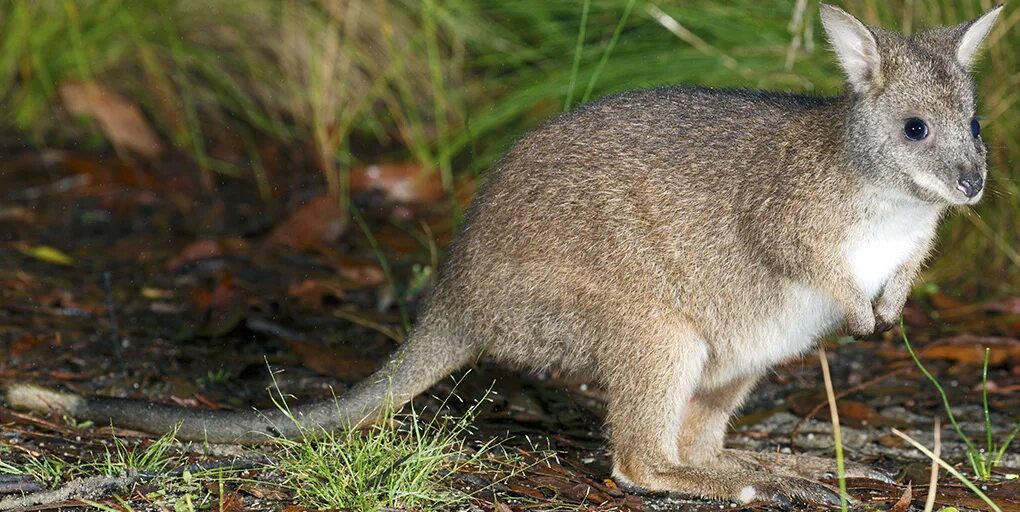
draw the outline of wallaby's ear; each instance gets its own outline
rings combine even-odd
[[[957,42],[956,53],[956,57],[960,64],[966,68],[970,68],[974,62],[977,55],[981,48],[983,42],[993,27],[1005,4],[1000,4],[981,16],[960,26],[961,34]]]
[[[877,42],[873,33],[864,23],[840,8],[821,2],[820,7],[821,19],[831,45],[835,52],[852,88],[859,93],[864,93],[873,86],[881,84],[880,67],[881,62]]]

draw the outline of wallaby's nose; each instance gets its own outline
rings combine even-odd
[[[976,172],[962,173],[958,179],[958,189],[968,198],[973,198],[983,189],[983,177]]]

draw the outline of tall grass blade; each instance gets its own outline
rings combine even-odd
[[[967,435],[962,431],[957,422],[950,406],[947,395],[939,382],[928,370],[915,353],[906,334],[905,327],[902,317],[900,318],[900,330],[902,339],[911,357],[916,365],[937,390],[941,398],[946,413],[953,427],[967,446],[969,454],[978,453],[979,451]],[[975,469],[976,473],[980,474],[976,467]]]
[[[845,464],[838,410],[825,349],[821,345],[818,352],[822,370],[824,383],[828,400],[833,431],[837,468],[837,476],[840,494],[840,507],[842,512],[847,512],[848,508],[848,497],[846,489],[846,479]]]
[[[570,79],[567,90],[567,94],[564,105],[563,110],[567,111],[571,109],[573,100],[585,39],[591,0],[584,0],[578,32],[577,41],[575,46],[573,62],[571,68]]]
[[[916,448],[937,463],[956,478],[973,492],[996,512],[1002,512],[998,505],[993,501],[972,482],[954,468],[921,444],[906,434],[894,428],[891,432]]]
[[[636,3],[636,0],[629,0],[605,50],[589,81],[582,98],[582,103],[587,102],[590,98],[595,86],[599,79],[607,63],[615,48],[620,35]]]

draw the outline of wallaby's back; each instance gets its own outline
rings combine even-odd
[[[622,321],[646,322],[648,312],[679,314],[709,335],[733,329],[760,309],[769,307],[780,285],[775,271],[796,272],[789,262],[802,239],[835,236],[848,221],[850,206],[840,211],[857,177],[839,169],[849,163],[833,152],[842,138],[839,120],[848,116],[846,100],[757,92],[679,88],[663,88],[617,95],[564,114],[519,141],[488,176],[453,248],[421,322],[440,316],[450,318],[464,337],[484,345],[485,351],[498,359],[527,366],[553,365],[581,371],[597,370],[596,354],[626,350],[627,339],[608,340],[601,334]],[[740,315],[722,314],[743,309]]]

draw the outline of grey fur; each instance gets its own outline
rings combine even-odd
[[[864,25],[836,7],[822,6],[823,21],[848,75],[848,92],[838,97],[809,97],[769,92],[674,87],[624,93],[597,101],[560,116],[521,139],[489,174],[469,212],[409,340],[386,368],[334,403],[313,404],[297,412],[304,421],[331,429],[372,418],[388,396],[402,404],[455,368],[478,356],[529,369],[556,367],[589,376],[603,384],[609,397],[607,423],[617,479],[642,487],[737,500],[833,502],[835,494],[812,479],[832,468],[821,459],[759,455],[723,449],[723,436],[731,413],[767,368],[809,349],[818,337],[841,327],[861,336],[898,317],[911,285],[930,248],[939,219],[951,206],[976,203],[957,188],[963,173],[985,174],[985,145],[968,128],[975,111],[975,88],[964,63],[957,60],[957,44],[969,31],[971,44],[984,38],[991,23],[935,29],[909,37]],[[252,413],[216,414],[90,398],[70,412],[94,420],[159,432],[186,418],[181,437],[225,441],[261,442],[268,433],[297,434],[285,428],[286,418],[269,418],[276,428]],[[931,127],[931,137],[919,142],[906,140],[902,124],[908,117],[924,118]],[[852,466],[851,475],[874,476],[867,468]]]

